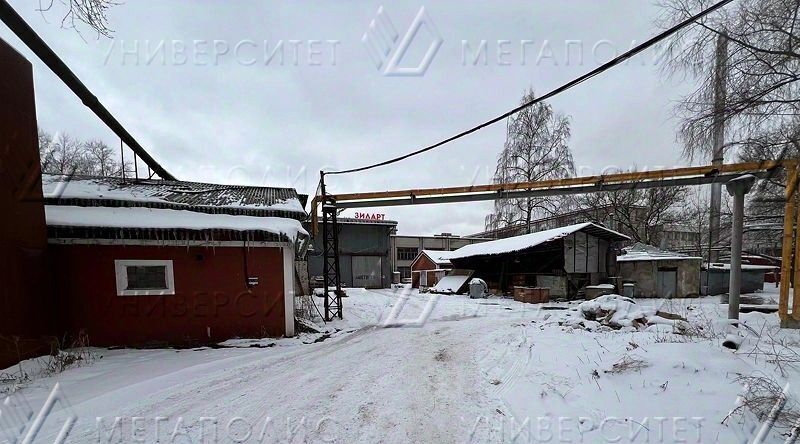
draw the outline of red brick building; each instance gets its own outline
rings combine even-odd
[[[447,275],[448,272],[454,268],[449,259],[450,255],[454,252],[449,251],[429,250],[422,250],[417,256],[411,264],[412,284],[412,288],[426,288],[435,286],[441,278]]]

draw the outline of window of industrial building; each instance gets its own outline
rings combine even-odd
[[[397,247],[397,256],[398,260],[414,260],[418,254],[418,248],[411,248]]]
[[[120,296],[167,295],[175,295],[173,264],[172,260],[116,260],[115,265],[117,293]]]
[[[398,271],[400,274],[401,279],[411,278],[411,267],[398,267]]]

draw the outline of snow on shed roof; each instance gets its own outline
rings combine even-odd
[[[141,179],[125,179],[113,177],[75,176],[43,174],[42,179],[44,197],[47,204],[91,206],[138,206],[156,208],[187,209],[206,212],[216,212],[257,216],[277,216],[304,219],[306,215],[301,198],[294,188],[286,188],[228,185],[194,182]]]
[[[460,270],[442,278],[438,281],[436,285],[429,290],[432,293],[455,294],[464,289],[465,285],[470,279],[473,273],[472,271],[464,270]]]
[[[742,270],[748,270],[752,271],[759,270],[764,271],[780,269],[778,266],[764,265],[760,265],[742,264],[741,267]],[[730,263],[711,263],[709,267],[713,270],[723,270],[728,271],[732,268]],[[708,264],[703,263],[701,268],[705,270],[708,269]]]
[[[46,222],[49,227],[86,227],[109,228],[160,229],[205,230],[223,230],[261,232],[284,235],[293,242],[299,236],[304,237],[309,235],[302,227],[299,221],[286,218],[200,213],[184,210],[163,209],[142,207],[93,207],[45,205]]]
[[[509,238],[474,244],[464,246],[452,252],[450,259],[459,259],[477,256],[505,254],[525,250],[549,242],[560,239],[574,233],[581,231],[600,238],[614,241],[631,239],[628,236],[590,222],[582,223]]]
[[[674,260],[702,260],[701,257],[690,256],[679,253],[663,250],[656,247],[639,242],[629,247],[625,248],[626,254],[617,256],[617,262],[643,261]]]

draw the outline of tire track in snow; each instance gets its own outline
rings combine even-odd
[[[271,413],[277,427],[284,418],[315,418],[334,417],[335,423],[327,423],[325,432],[336,431],[343,442],[364,441],[462,442],[475,416],[492,414],[493,403],[474,359],[475,345],[484,323],[466,320],[457,322],[432,323],[420,328],[400,328],[386,329],[371,327],[294,352],[211,370],[209,375],[185,382],[148,397],[137,405],[120,412],[124,417],[186,417],[186,430],[193,439],[201,437],[202,425],[191,418],[242,416],[255,424]],[[283,428],[271,431],[270,437],[280,441]],[[94,435],[75,435],[92,440]]]

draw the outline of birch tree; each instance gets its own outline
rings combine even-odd
[[[570,121],[568,117],[553,110],[551,105],[542,102],[518,112],[508,120],[506,141],[503,149],[499,156],[493,183],[529,182],[574,176],[575,169],[572,155],[567,143],[570,136]],[[554,215],[564,208],[559,205],[565,201],[556,197],[530,197],[526,198],[502,199],[495,201],[494,211],[486,219],[487,231],[514,225],[521,225],[526,233],[531,233],[531,222],[537,218]],[[531,89],[523,96],[521,103],[529,102],[536,97]]]

